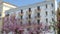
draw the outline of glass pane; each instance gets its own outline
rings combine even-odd
[[[37,16],[40,17],[40,13],[37,13]]]
[[[23,13],[23,10],[21,10],[21,13]]]
[[[29,13],[31,10],[31,8],[29,8]]]
[[[39,7],[38,5],[37,10],[40,10],[40,6]]]

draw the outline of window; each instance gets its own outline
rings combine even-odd
[[[52,10],[52,16],[54,12]]]
[[[50,5],[53,7],[53,4]]]
[[[48,14],[46,10],[46,12],[46,17]]]
[[[21,24],[22,26],[22,21],[20,22]]]
[[[1,12],[0,15],[1,17]]]
[[[21,10],[21,13],[23,13],[23,10]]]
[[[31,14],[30,13],[29,18],[31,18]]]
[[[47,9],[47,5],[46,3],[46,7]]]
[[[37,13],[37,16],[40,17],[40,13]]]
[[[21,16],[21,20],[23,17],[24,16]]]
[[[29,22],[29,25],[31,25],[31,21],[27,21]]]
[[[6,16],[9,16],[9,14],[6,14]]]
[[[40,20],[37,20],[38,25],[40,22]]]
[[[54,22],[54,18],[52,18],[53,23]]]
[[[40,10],[40,6],[39,7],[38,5],[37,10]]]
[[[29,13],[31,10],[31,8],[29,8]]]
[[[48,19],[46,17],[46,23],[48,23]]]

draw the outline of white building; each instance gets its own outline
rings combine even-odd
[[[3,25],[2,18],[5,17],[5,11],[6,11],[10,9],[16,8],[18,7],[14,5],[7,2],[5,2],[2,0],[0,0],[0,34],[1,34],[2,28],[2,23]]]
[[[27,16],[27,13],[25,12],[29,12],[29,9],[31,9],[31,17],[33,18],[37,17],[37,14],[35,14],[39,12],[40,14],[40,22],[46,23],[53,22],[51,21],[56,19],[54,18],[55,14],[55,2],[52,0],[51,1],[47,1],[41,2],[34,4],[26,6],[18,7],[20,8],[11,9],[6,12],[7,13],[12,14],[10,13],[14,12],[18,13],[22,10],[24,14],[23,16],[24,20]]]
[[[19,15],[21,16],[22,14],[23,18],[21,21],[22,23],[23,21],[23,25],[24,24],[31,21],[32,24],[33,21],[37,23],[37,24],[42,23],[49,25],[51,25],[50,21],[51,23],[52,21],[52,25],[54,20],[55,22],[56,17],[55,19],[56,14],[55,16],[56,13],[55,10],[56,9],[55,4],[55,0],[48,0],[34,4],[26,6],[18,7],[20,8],[11,9],[6,12],[6,14],[10,14],[10,15],[14,13],[16,13],[17,17],[18,15],[18,13],[23,11],[23,13]],[[31,15],[31,18],[27,16],[30,15]],[[30,10],[30,14],[29,12]],[[20,16],[20,18],[21,18],[21,17]],[[53,28],[52,27],[52,29],[53,29]]]
[[[5,12],[8,10],[15,8],[19,7],[18,6],[11,4],[8,2],[3,2],[3,7],[2,16],[0,17],[4,17],[5,16]]]

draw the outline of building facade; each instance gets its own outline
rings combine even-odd
[[[24,19],[28,17],[27,15],[31,14],[31,17],[35,19],[35,18],[39,18],[36,16],[39,15],[40,19],[39,17],[40,22],[48,23],[53,21],[51,20],[55,20],[54,15],[55,17],[55,4],[53,3],[56,3],[52,0],[50,1],[45,1],[43,2],[30,5],[21,7],[20,8],[16,8],[12,10],[13,9],[6,11],[8,12],[5,12],[10,14],[15,12],[18,13],[22,11],[23,11],[24,15],[23,13],[23,17]],[[28,12],[31,11],[31,13]],[[38,13],[38,14],[37,15],[37,13]]]
[[[19,25],[23,25],[28,23],[30,25],[34,24],[38,24],[38,25],[42,23],[45,25],[49,25],[48,26],[55,24],[53,23],[56,19],[55,15],[56,17],[55,13],[56,14],[55,8],[56,10],[55,5],[55,0],[45,0],[47,1],[37,3],[35,4],[30,5],[26,6],[18,7],[20,8],[11,9],[5,12],[5,15],[8,15],[9,13],[9,16],[13,15],[11,16],[16,15],[16,17],[14,18],[20,19],[20,23],[22,23]],[[50,34],[56,34],[56,33],[53,27],[52,26],[50,31],[53,32]],[[30,26],[27,26],[28,29]],[[33,25],[32,27],[34,27]],[[35,27],[36,27],[36,26],[35,25]]]

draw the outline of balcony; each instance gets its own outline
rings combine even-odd
[[[29,19],[28,17],[27,21],[31,21],[30,17]]]
[[[36,17],[36,20],[40,20],[40,17]]]
[[[32,27],[36,28],[40,25],[32,25],[30,26],[26,26],[26,28],[34,28]]]
[[[40,17],[35,16],[36,21],[37,20],[40,20]]]
[[[30,14],[32,14],[32,10],[31,12],[27,11],[28,16]]]
[[[23,21],[23,19],[20,19],[20,21]]]
[[[41,10],[39,10],[35,9],[35,10],[38,14]]]
[[[20,13],[20,16],[23,16],[23,13]]]

